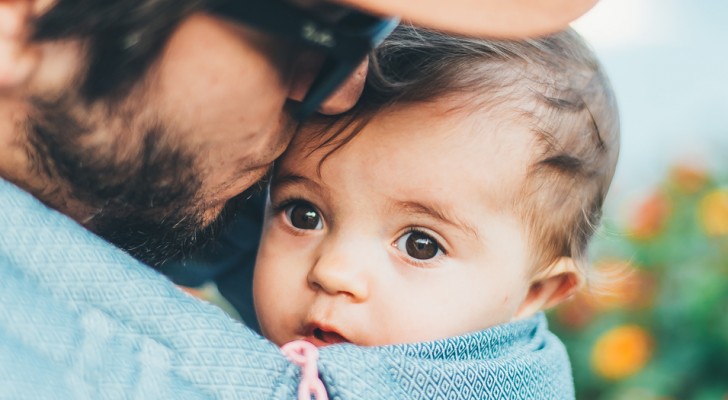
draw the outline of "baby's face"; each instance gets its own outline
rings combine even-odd
[[[513,319],[529,290],[529,254],[523,222],[511,211],[513,199],[522,183],[533,143],[525,125],[481,113],[447,112],[448,104],[406,106],[377,115],[352,141],[336,151],[317,169],[328,149],[309,152],[316,140],[311,130],[301,132],[278,165],[272,183],[268,210],[255,272],[254,291],[256,309],[264,335],[279,345],[297,339],[306,339],[319,346],[345,341],[361,345],[379,345],[432,340],[479,330]]]

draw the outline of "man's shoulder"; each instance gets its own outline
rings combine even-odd
[[[14,268],[4,261],[0,266],[0,278],[3,282],[0,297],[3,306],[0,314],[0,397],[17,399],[123,398],[130,397],[129,388],[161,394],[161,398],[173,398],[185,393],[186,397],[195,398],[192,385],[174,373],[175,356],[172,350],[152,337],[137,334],[120,320],[96,308],[64,299],[33,276],[23,273],[22,268]]]
[[[185,294],[160,274],[89,232],[69,218],[46,207],[31,196],[8,182],[0,183],[0,290],[0,398],[111,398],[144,397],[163,398],[193,398],[239,391],[247,398],[271,398],[271,391],[293,385],[293,376],[283,379],[283,371],[289,370],[289,364],[275,346],[231,319],[220,310]]]
[[[115,390],[143,385],[147,380],[172,382],[170,350],[149,336],[135,334],[125,325],[133,321],[107,312],[98,304],[119,295],[115,290],[124,285],[133,274],[144,275],[143,267],[64,216],[48,208],[27,193],[5,181],[0,181],[0,201],[4,205],[0,211],[0,302],[4,305],[0,311],[0,377],[2,397],[19,398],[97,398],[101,389],[107,393],[103,397],[112,397]],[[185,386],[177,382],[173,385],[160,385],[156,392],[162,394],[165,389]],[[114,279],[119,281],[116,289],[108,282]],[[118,398],[129,397],[117,392]],[[110,264],[124,267],[113,269]]]

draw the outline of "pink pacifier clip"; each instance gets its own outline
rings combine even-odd
[[[298,400],[311,400],[311,396],[314,396],[316,400],[328,400],[328,396],[323,383],[318,376],[317,360],[319,356],[317,347],[305,340],[296,340],[286,344],[281,347],[282,351],[291,362],[301,367],[301,378],[298,390]]]

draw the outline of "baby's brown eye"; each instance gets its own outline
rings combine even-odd
[[[291,205],[286,208],[285,213],[291,225],[298,229],[307,230],[318,230],[323,228],[323,222],[319,213],[318,210],[309,204],[305,203],[297,203]]]
[[[443,253],[438,242],[430,236],[422,232],[416,231],[411,231],[399,238],[396,243],[396,247],[401,251],[406,252],[408,256],[418,260],[428,260],[437,257]]]

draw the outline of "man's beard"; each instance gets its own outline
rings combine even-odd
[[[128,252],[132,256],[155,268],[162,266],[165,262],[184,259],[209,242],[215,239],[251,195],[245,192],[228,201],[221,212],[212,222],[204,224],[202,217],[193,210],[186,211],[180,208],[163,210],[140,210],[132,206],[113,205],[94,217],[93,231],[105,239]],[[185,201],[179,197],[178,202]]]
[[[29,153],[35,173],[43,174],[54,184],[63,185],[67,197],[82,204],[96,212],[86,221],[80,221],[89,229],[148,265],[158,267],[167,261],[184,258],[213,239],[249,196],[248,191],[227,202],[221,213],[214,221],[205,223],[205,204],[199,197],[201,182],[195,167],[195,157],[188,150],[170,144],[165,139],[165,128],[158,124],[148,124],[146,128],[138,129],[141,124],[130,122],[119,124],[117,120],[133,121],[134,117],[126,118],[119,116],[106,126],[81,116],[78,110],[80,105],[66,100],[35,100],[28,121]],[[51,193],[35,193],[40,200],[57,207],[56,191]],[[142,135],[141,139],[129,156],[129,141],[124,135]],[[109,140],[93,146],[93,135],[103,129]]]

